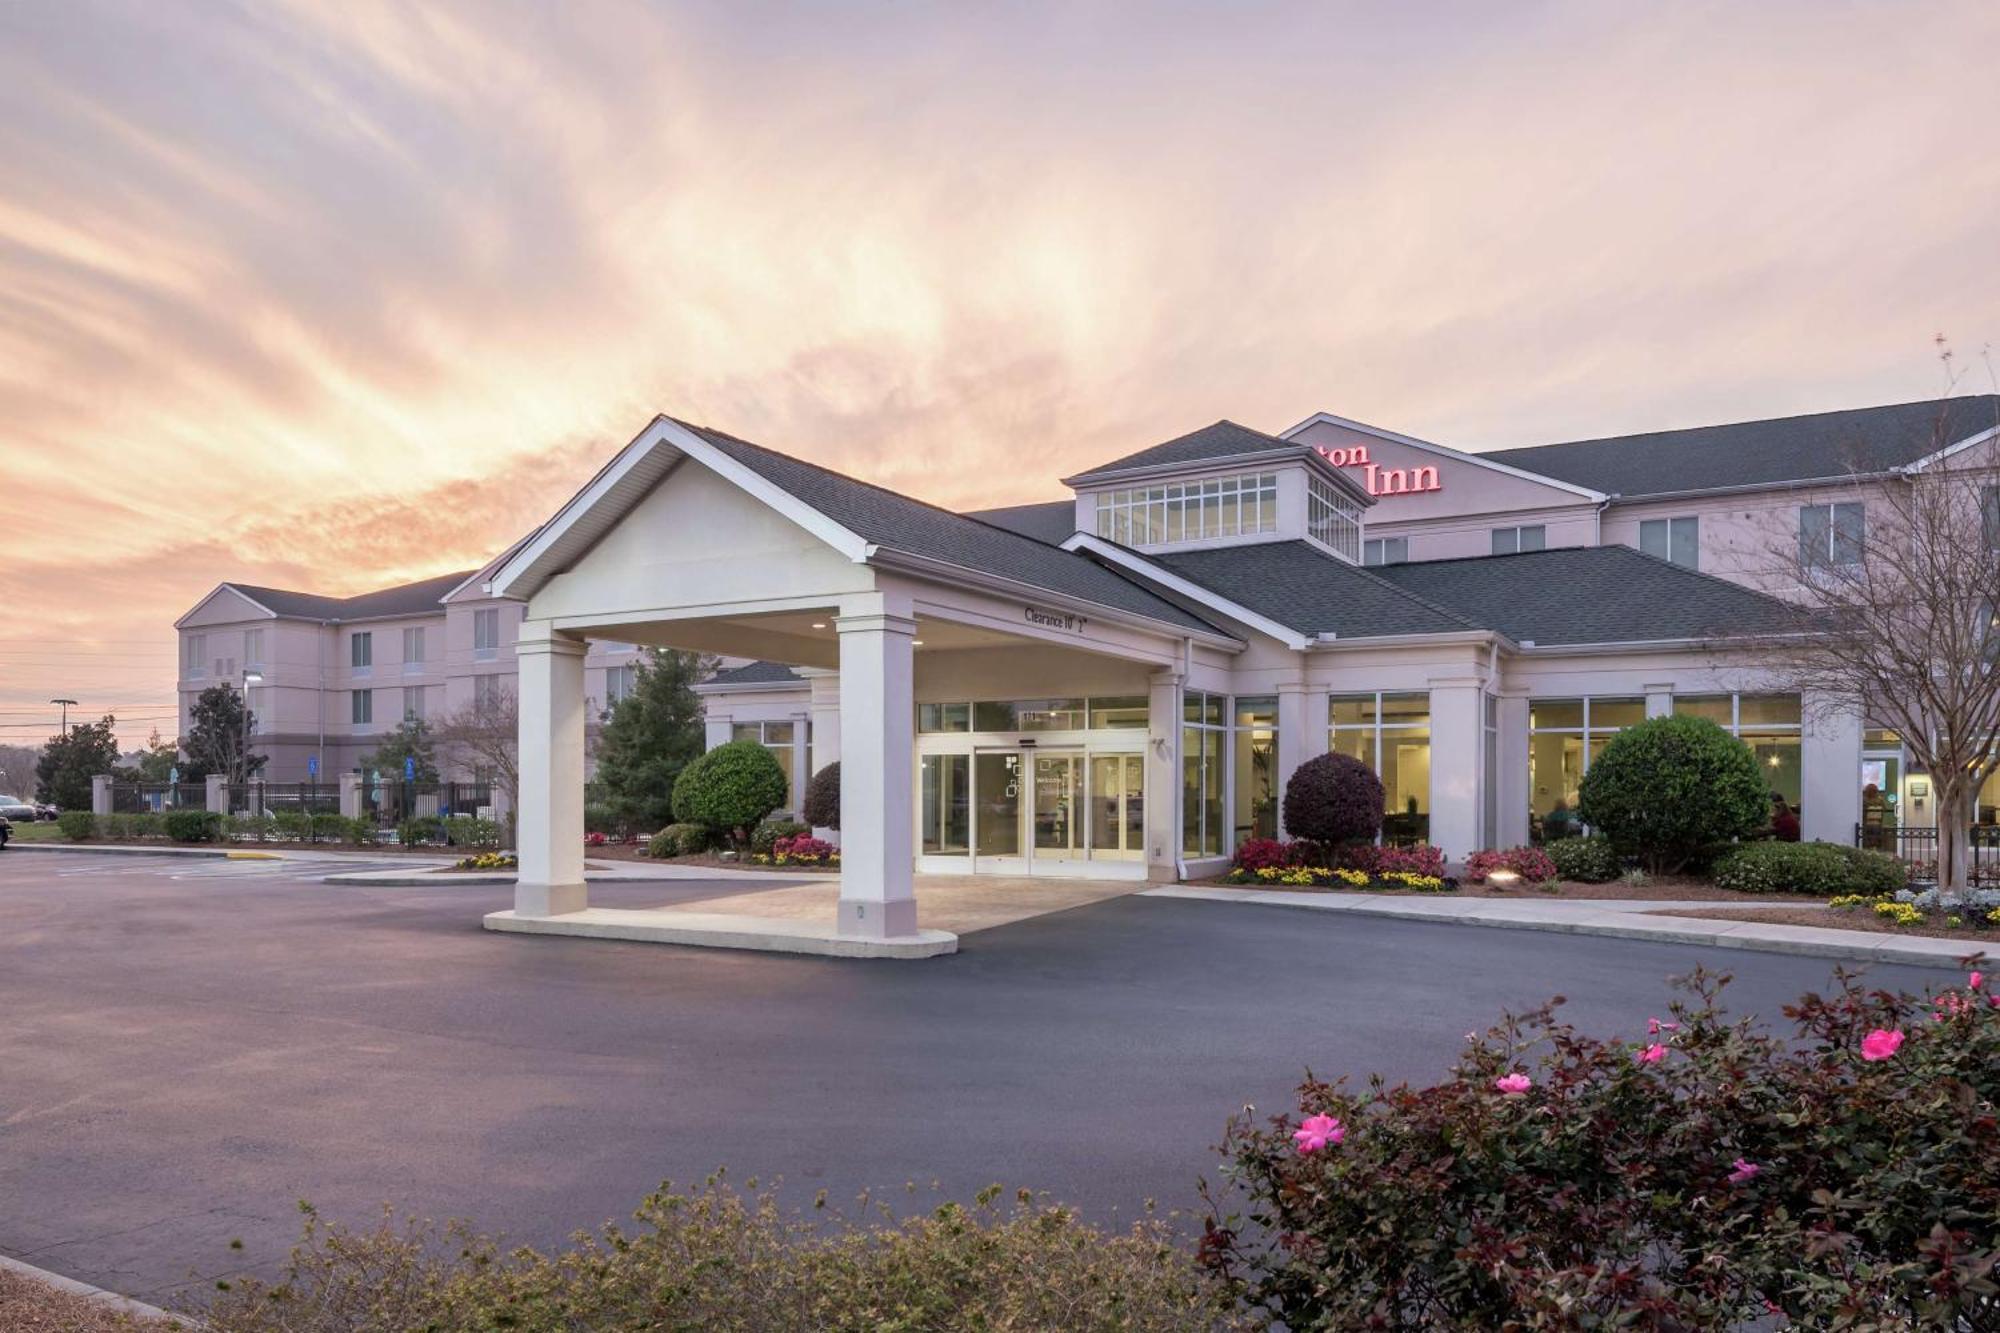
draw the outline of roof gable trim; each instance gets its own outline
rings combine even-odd
[[[1570,493],[1593,502],[1603,502],[1611,498],[1605,493],[1482,457],[1480,454],[1448,447],[1325,412],[1317,412],[1282,432],[1280,437],[1289,440],[1315,424],[1327,424],[1362,433],[1442,457],[1475,465],[1498,473]]]
[[[254,598],[232,582],[220,582],[172,624],[179,629],[221,593],[227,591],[242,599],[264,615],[273,619],[281,618],[277,613]]]

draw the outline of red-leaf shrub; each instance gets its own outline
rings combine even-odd
[[[1299,863],[1302,849],[1297,843],[1267,838],[1247,839],[1237,850],[1233,859],[1234,868],[1252,872],[1262,869],[1287,867]]]
[[[1989,1330],[1996,1327],[1995,1269],[2000,1254],[2000,1007],[1974,982],[1930,996],[1865,991],[1843,973],[1839,993],[1786,1008],[1798,1038],[1776,1036],[1719,1010],[1722,979],[1696,973],[1667,1022],[1634,1020],[1627,1040],[1596,1040],[1555,1021],[1552,1005],[1471,1040],[1445,1083],[1421,1089],[1373,1080],[1362,1090],[1310,1080],[1300,1089],[1298,1115],[1262,1123],[1249,1111],[1229,1125],[1225,1190],[1211,1192],[1202,1255],[1255,1309],[1293,1329],[1914,1328]]]
[[[585,834],[585,842],[587,846],[598,847],[606,845],[609,840],[605,832],[593,830]]]
[[[1521,876],[1522,880],[1532,884],[1541,884],[1558,878],[1557,868],[1552,858],[1540,848],[1524,846],[1506,849],[1488,849],[1475,852],[1466,859],[1466,879],[1482,883],[1493,870],[1510,870]]]
[[[1425,843],[1406,846],[1386,846],[1372,849],[1376,853],[1373,872],[1380,874],[1405,873],[1444,877],[1447,860],[1442,849]]]
[[[1373,841],[1381,827],[1384,811],[1384,790],[1380,779],[1362,762],[1337,752],[1317,756],[1300,765],[1288,780],[1283,799],[1284,827],[1298,838],[1329,845],[1357,841]]]
[[[807,834],[801,834],[792,837],[776,839],[772,846],[773,858],[793,862],[829,863],[839,851],[835,845]]]

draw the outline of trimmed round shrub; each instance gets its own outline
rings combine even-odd
[[[1745,893],[1884,896],[1908,886],[1908,869],[1893,856],[1822,842],[1803,843],[1767,841],[1745,844],[1728,851],[1716,861],[1711,873],[1716,886]]]
[[[772,855],[777,841],[803,836],[811,836],[810,825],[793,820],[769,819],[757,825],[751,836],[751,850],[757,854]]]
[[[1587,883],[1605,883],[1619,878],[1623,871],[1623,861],[1606,837],[1598,835],[1559,838],[1544,844],[1543,849],[1555,867],[1558,879]]]
[[[1614,735],[1590,765],[1580,787],[1579,811],[1584,821],[1606,836],[1618,853],[1638,856],[1654,871],[1677,871],[1712,846],[1749,838],[1767,827],[1772,807],[1768,784],[1749,747],[1709,720],[1685,716],[1651,718]]]
[[[1286,785],[1282,806],[1285,828],[1295,837],[1330,845],[1354,841],[1372,841],[1379,833],[1384,815],[1384,787],[1377,775],[1360,761],[1342,754],[1330,753],[1314,757],[1297,768]]]
[[[170,840],[180,843],[214,842],[220,839],[224,818],[220,813],[205,811],[177,810],[166,813],[162,819],[163,831]]]
[[[63,838],[69,842],[89,840],[95,832],[95,817],[90,811],[65,811],[58,815],[56,822]]]
[[[788,786],[782,767],[768,749],[756,741],[731,741],[709,751],[684,768],[674,784],[672,806],[676,822],[701,824],[742,843],[749,832],[786,801]]]
[[[819,770],[808,784],[802,813],[806,823],[813,827],[838,831],[840,827],[840,763],[836,761]]]
[[[648,855],[663,859],[687,855],[696,855],[707,850],[715,838],[710,830],[700,824],[673,824],[655,834],[648,844]]]

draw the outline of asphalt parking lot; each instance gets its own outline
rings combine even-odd
[[[1444,1071],[1468,1030],[1562,992],[1579,1027],[1635,1035],[1669,1000],[1668,978],[1703,962],[1735,972],[1734,1008],[1765,1015],[1833,973],[1822,959],[1128,896],[975,934],[955,957],[914,962],[847,961],[486,933],[478,920],[511,896],[495,886],[335,887],[295,864],[12,851],[0,859],[0,1253],[160,1303],[246,1265],[269,1271],[296,1236],[300,1198],[332,1217],[363,1221],[384,1201],[430,1217],[468,1216],[517,1240],[546,1244],[624,1213],[663,1178],[689,1182],[716,1167],[783,1180],[795,1200],[934,1181],[958,1198],[994,1181],[1046,1190],[1104,1220],[1133,1215],[1147,1199],[1189,1207],[1225,1119],[1245,1102],[1280,1110],[1301,1071],[1432,1080]],[[745,886],[594,885],[594,904],[638,907]],[[1878,966],[1877,982],[1920,989],[1938,973]]]

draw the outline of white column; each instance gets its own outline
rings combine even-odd
[[[1180,813],[1182,806],[1182,780],[1180,766],[1180,744],[1182,713],[1181,677],[1177,671],[1157,671],[1149,682],[1148,747],[1145,762],[1144,825],[1149,879],[1170,882],[1180,879]]]
[[[587,906],[583,861],[586,706],[584,687],[584,642],[555,634],[545,623],[523,622],[518,651],[519,775],[518,868],[515,911],[523,916],[551,916],[584,910]]]
[[[705,738],[705,749],[713,750],[730,741],[732,737],[732,718],[727,714],[718,714],[705,709],[704,714]]]
[[[1457,861],[1480,849],[1482,744],[1483,737],[1482,684],[1478,678],[1433,680],[1430,685],[1431,773],[1430,843],[1441,848],[1450,860]]]
[[[339,805],[341,817],[348,819],[359,819],[362,811],[362,774],[347,772],[338,775],[339,783]]]
[[[1528,696],[1503,696],[1498,699],[1498,828],[1495,834],[1497,846],[1508,847],[1525,845],[1529,842],[1531,805],[1529,736],[1530,702]]]
[[[227,815],[229,811],[229,801],[227,787],[227,775],[212,773],[206,776],[205,799],[206,809],[210,812]]]
[[[1274,794],[1279,803],[1281,836],[1289,836],[1282,823],[1282,804],[1287,785],[1296,769],[1306,761],[1326,753],[1329,747],[1329,693],[1325,688],[1313,689],[1303,682],[1281,683],[1278,688],[1279,703],[1276,766]]]
[[[1860,770],[1863,734],[1863,712],[1852,703],[1810,694],[1803,699],[1802,734],[1801,840],[1852,844],[1861,815]]]
[[[814,775],[840,760],[840,679],[837,672],[815,669],[801,669],[799,673],[808,679],[810,694],[811,745],[810,772]],[[840,832],[827,828],[814,828],[814,836],[840,844]]]
[[[91,808],[93,815],[108,815],[113,813],[112,776],[107,774],[92,775],[91,784]]]
[[[912,792],[914,733],[912,618],[874,610],[837,616],[842,759],[841,806],[842,859],[838,928],[843,935],[886,938],[915,933],[918,925],[913,885],[914,819]]]
[[[811,716],[809,711],[802,710],[790,716],[793,727],[792,754],[792,766],[794,793],[792,817],[802,820],[807,789],[813,772],[808,738],[810,729]]]

